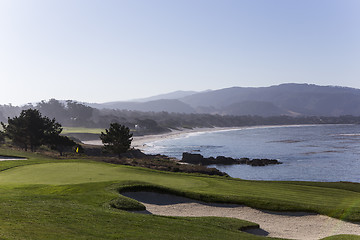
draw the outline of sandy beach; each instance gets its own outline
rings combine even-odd
[[[160,134],[156,134],[140,136],[134,136],[132,142],[131,147],[137,148],[141,150],[147,148],[149,143],[155,142],[157,141],[177,138],[184,137],[190,134],[194,134],[210,132],[227,131],[246,129],[265,128],[289,127],[306,126],[312,126],[315,124],[305,124],[301,125],[264,125],[254,126],[232,127],[224,127],[202,128],[195,128],[191,129],[185,128],[178,130],[173,130],[170,132]],[[84,144],[95,145],[102,145],[101,140],[92,140],[88,141],[83,141]]]
[[[230,204],[210,204],[182,197],[166,194],[162,194],[151,192],[128,192],[122,194],[141,202],[146,206],[146,213],[167,216],[187,216],[196,217],[207,216],[230,217],[251,221],[260,225],[260,229],[250,230],[249,233],[265,236],[293,239],[310,240],[315,240],[339,234],[349,234],[360,235],[360,224],[346,222],[326,216],[322,215],[307,213],[275,212],[258,210],[246,206]]]
[[[174,130],[170,132],[162,134],[150,135],[141,136],[133,137],[132,146],[132,147],[140,149],[144,149],[144,148],[148,147],[147,144],[153,142],[163,140],[179,138],[184,137],[190,134],[199,133],[215,132],[220,131],[227,131],[241,129],[243,128],[238,127],[226,127],[222,128],[218,127],[213,127],[215,128],[196,128],[190,129]]]
[[[133,139],[131,146],[132,147],[142,150],[148,147],[148,144],[152,142],[169,139],[184,137],[189,134],[198,133],[212,132],[221,131],[227,131],[241,129],[246,127],[215,127],[213,128],[197,128],[189,129],[173,130],[170,132],[165,133],[161,134],[146,135],[142,136],[134,136]],[[84,144],[95,145],[102,145],[102,144],[101,140],[92,140],[90,141],[83,141]]]

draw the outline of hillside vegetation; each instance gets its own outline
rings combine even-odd
[[[329,117],[311,116],[303,116],[293,117],[285,115],[272,116],[264,117],[252,115],[235,116],[243,111],[233,112],[234,115],[202,114],[196,113],[189,114],[181,113],[157,112],[146,112],[122,110],[110,109],[98,109],[87,106],[84,104],[72,101],[65,102],[53,99],[47,101],[39,102],[36,106],[30,105],[19,107],[4,105],[0,107],[0,121],[7,123],[7,117],[14,117],[20,114],[21,110],[32,108],[39,110],[43,116],[56,119],[61,125],[65,127],[65,133],[70,136],[84,140],[91,140],[99,138],[99,132],[103,129],[107,128],[111,123],[116,122],[126,126],[131,129],[134,136],[141,135],[162,133],[171,131],[173,129],[215,127],[234,127],[264,125],[319,124],[360,124],[360,117],[352,116]],[[262,109],[271,109],[271,105],[261,106],[256,103],[251,105],[254,112],[258,106]],[[85,127],[87,129],[91,128],[91,131],[84,131]],[[243,107],[243,104],[234,104]]]
[[[183,94],[176,92],[164,95],[154,96],[146,101],[136,102],[115,102],[90,105],[99,109],[104,108],[122,109],[142,111],[150,111],[159,112],[163,111],[181,113],[199,113],[242,116],[243,115],[254,115],[266,117],[271,116],[285,115],[292,116],[337,116],[347,115],[360,116],[360,90],[352,88],[333,86],[320,86],[312,84],[299,84],[290,83],[266,87],[234,87],[202,92],[191,92]]]

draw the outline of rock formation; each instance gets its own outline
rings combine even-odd
[[[200,154],[196,154],[185,152],[184,152],[182,156],[182,160],[180,160],[180,162],[191,163],[189,164],[206,165],[210,165],[215,164],[222,165],[243,164],[245,164],[253,166],[264,166],[272,164],[280,164],[283,163],[275,159],[253,159],[245,158],[235,159],[230,157],[218,156],[216,158],[212,157],[206,158],[204,157]]]

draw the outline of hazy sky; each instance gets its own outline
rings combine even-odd
[[[93,102],[104,102],[145,97],[177,90],[197,90],[216,89],[234,86],[268,86],[287,82],[312,83],[322,85],[339,85],[360,88],[360,0],[133,0],[0,0],[0,75],[1,83],[0,104],[21,104],[54,98]]]

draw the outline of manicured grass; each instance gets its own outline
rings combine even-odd
[[[178,193],[177,194],[207,201],[225,202],[243,204],[258,208],[280,211],[302,211],[315,212],[346,220],[360,221],[360,193],[336,188],[322,187],[314,185],[315,186],[277,182],[249,181],[228,178],[193,175],[178,173],[167,173],[146,169],[92,162],[70,162],[48,163],[24,166],[7,170],[0,174],[0,184],[46,184],[53,185],[76,184],[92,182],[115,181],[135,181],[163,187]]]
[[[335,235],[337,236],[333,236],[322,239],[324,240],[360,240],[360,236],[348,235]]]
[[[29,152],[21,151],[16,150],[4,147],[0,147],[0,155],[5,156],[13,156],[25,158],[28,160],[5,161],[0,161],[0,172],[6,170],[16,167],[27,165],[41,164],[45,163],[64,162],[77,162],[80,160],[76,159],[55,159],[48,156],[46,156],[42,154]]]
[[[325,188],[333,188],[347,190],[356,192],[360,192],[360,183],[348,182],[286,182],[284,181],[283,183],[295,184],[311,186],[315,186]]]
[[[77,127],[63,127],[63,129],[62,134],[77,133],[87,133],[96,134],[100,134],[100,133],[105,131],[105,129],[97,128],[93,128]]]
[[[241,232],[238,229],[258,225],[236,219],[211,217],[199,218],[164,217],[131,213],[110,208],[108,203],[112,198],[116,198],[118,194],[114,191],[110,182],[90,183],[74,185],[59,185],[55,186],[43,185],[13,185],[0,186],[0,238],[9,239],[223,239],[266,239]]]
[[[95,128],[77,127],[63,127],[62,135],[63,134],[72,134],[77,133],[94,134],[101,134],[101,132],[105,132],[105,128]],[[132,129],[131,132],[135,132],[137,131]]]
[[[357,190],[357,185],[346,183],[316,183],[249,181],[215,176],[211,177],[202,175],[164,172],[147,169],[101,163],[83,159],[65,160],[54,160],[37,154],[16,152],[5,152],[8,150],[0,149],[0,154],[26,156],[30,160],[0,162],[0,189],[0,238],[11,239],[268,239],[241,232],[240,228],[257,225],[244,221],[226,218],[192,218],[166,217],[136,214],[112,208],[139,209],[142,205],[117,193],[125,189],[151,189],[173,193],[205,201],[237,203],[270,210],[303,211],[316,212],[343,219],[360,221],[360,194]],[[332,239],[359,239],[353,236],[338,236]]]

